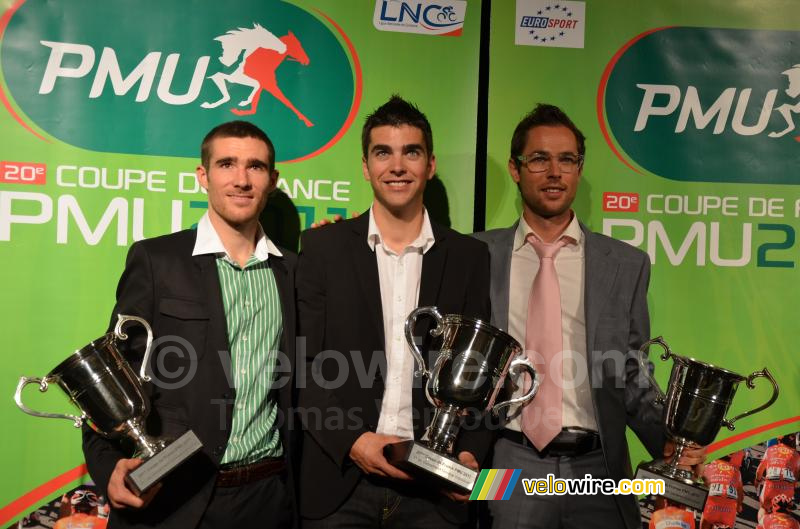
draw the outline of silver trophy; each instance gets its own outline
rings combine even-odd
[[[754,372],[747,377],[707,363],[673,353],[661,336],[643,344],[639,351],[640,366],[657,393],[656,403],[665,404],[663,420],[668,434],[675,442],[675,452],[669,461],[656,461],[640,464],[637,470],[636,479],[663,479],[665,483],[665,497],[695,509],[702,510],[708,493],[707,488],[698,481],[690,470],[678,468],[678,462],[685,449],[706,446],[713,442],[722,426],[734,431],[736,421],[765,409],[775,402],[779,393],[778,385],[767,368]],[[760,377],[768,378],[773,387],[773,394],[765,404],[729,419],[725,418],[739,384],[745,380],[749,390],[755,387],[754,380]],[[665,361],[671,357],[674,361],[666,395],[662,392],[647,368],[644,352],[652,345],[660,345],[664,350],[660,358]]]
[[[534,368],[523,354],[521,345],[506,333],[480,320],[453,314],[442,316],[436,307],[420,307],[411,312],[405,323],[405,336],[419,368],[415,373],[415,377],[426,376],[425,395],[436,410],[421,443],[411,440],[387,445],[384,450],[387,460],[397,467],[413,473],[426,473],[433,476],[451,488],[465,492],[471,491],[477,478],[478,472],[464,465],[451,456],[465,410],[474,409],[496,413],[508,406],[528,403],[535,395],[540,384]],[[438,356],[432,371],[428,370],[422,355],[414,340],[413,332],[417,318],[425,314],[432,316],[438,325],[429,334],[442,340]],[[523,396],[500,403],[495,403],[508,372],[517,377],[523,369],[531,376],[531,387]]]
[[[38,417],[68,419],[79,429],[85,422],[94,430],[109,438],[128,437],[136,446],[133,456],[147,461],[126,476],[126,483],[137,495],[146,490],[203,446],[193,432],[188,431],[172,443],[165,439],[149,437],[145,432],[144,422],[150,410],[150,402],[141,385],[151,380],[145,372],[151,352],[153,336],[150,326],[144,319],[133,316],[119,315],[114,330],[75,352],[53,369],[44,378],[32,377],[21,377],[15,393],[15,402],[23,412]],[[82,412],[79,416],[68,414],[44,413],[29,408],[22,403],[22,391],[28,384],[38,384],[40,392],[46,392],[51,383],[55,383],[65,392],[72,402]],[[121,328],[127,321],[134,321],[144,326],[147,333],[146,349],[138,377],[117,349],[117,342],[128,338]]]

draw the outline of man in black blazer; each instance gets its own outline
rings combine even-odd
[[[147,421],[148,434],[175,438],[190,428],[204,445],[200,451],[140,498],[124,485],[124,476],[141,464],[123,444],[106,439],[84,428],[84,451],[90,474],[112,504],[109,527],[153,527],[170,528],[253,527],[269,520],[271,527],[291,527],[294,521],[293,489],[287,467],[293,445],[286,421],[291,395],[290,373],[295,333],[294,274],[296,256],[273,245],[257,221],[277,180],[273,145],[264,132],[248,122],[236,121],[217,126],[204,138],[197,178],[208,194],[209,210],[194,229],[138,242],[131,247],[119,285],[111,324],[119,313],[138,316],[150,322],[155,336],[151,365],[153,382],[144,385],[153,405]],[[144,340],[140,327],[129,327],[130,340],[122,343],[124,355],[132,365],[141,364]]]
[[[304,232],[298,266],[297,289],[299,337],[306,342],[306,367],[299,391],[298,411],[306,427],[300,473],[300,506],[304,527],[382,527],[389,522],[408,527],[452,527],[467,520],[466,497],[426,486],[389,463],[383,456],[384,445],[406,439],[420,439],[432,414],[419,379],[413,377],[414,363],[403,334],[403,324],[409,312],[418,306],[436,305],[442,313],[453,313],[488,319],[488,252],[485,244],[431,222],[423,205],[423,190],[435,173],[431,128],[425,116],[414,106],[395,96],[366,119],[362,135],[364,177],[373,187],[374,201],[369,211],[358,218]],[[476,468],[487,452],[491,439],[488,430],[477,428],[461,432],[454,453],[462,462]],[[424,325],[420,322],[416,333],[422,335]]]

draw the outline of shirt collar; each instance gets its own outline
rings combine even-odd
[[[416,239],[407,246],[414,248],[421,249],[424,255],[430,248],[434,244],[435,240],[427,210],[423,207],[423,222],[421,230]],[[373,207],[371,206],[369,212],[369,222],[367,242],[373,253],[377,244],[381,242],[381,234],[374,220]]]
[[[197,232],[196,241],[193,249],[192,256],[208,254],[222,255],[228,260],[233,262],[225,249],[223,244],[211,222],[207,211],[197,224]],[[274,255],[282,258],[282,254],[275,244],[268,238],[261,225],[258,225],[257,242],[253,255],[261,262],[267,261],[270,254]]]
[[[537,239],[542,240],[540,236],[530,227],[521,215],[515,235],[513,250],[517,251],[524,247],[527,242],[528,235],[532,233]],[[576,245],[582,245],[584,235],[577,217],[573,210],[571,221],[562,233],[557,239],[564,237],[569,237]]]

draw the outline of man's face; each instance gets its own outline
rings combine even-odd
[[[545,170],[540,172],[531,172],[523,162],[518,170],[514,160],[509,160],[509,170],[512,178],[519,186],[526,215],[549,219],[570,214],[570,208],[576,194],[582,170],[582,164],[567,173],[559,167],[559,158],[569,156],[576,157],[578,153],[577,141],[573,132],[564,125],[555,126],[537,126],[527,132],[526,143],[522,155],[529,157],[540,155],[551,159]]]
[[[197,168],[198,181],[208,193],[210,216],[221,220],[235,228],[244,226],[257,220],[266,203],[268,195],[275,188],[277,173],[269,169],[269,148],[262,140],[248,137],[244,138],[227,137],[213,139],[209,145],[209,166],[207,170],[202,166]]]
[[[421,205],[423,193],[427,180],[431,179],[435,171],[435,158],[426,151],[423,133],[420,129],[407,125],[395,126],[380,126],[371,130],[367,158],[363,160],[362,165],[365,178],[371,183],[376,201],[393,213],[407,212],[417,204]]]

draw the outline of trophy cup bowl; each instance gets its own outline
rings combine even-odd
[[[464,465],[451,456],[465,410],[474,409],[496,413],[508,406],[528,403],[535,395],[540,384],[534,368],[523,354],[521,345],[506,333],[483,321],[454,314],[441,315],[436,307],[420,307],[410,313],[405,324],[406,339],[419,368],[415,373],[415,377],[426,376],[425,396],[435,409],[433,418],[421,442],[411,440],[387,445],[384,450],[388,461],[399,468],[413,473],[433,476],[451,488],[465,492],[472,491],[478,472]],[[438,325],[429,332],[433,337],[441,337],[441,347],[432,371],[428,370],[421,352],[414,341],[413,332],[417,318],[422,315],[431,315]],[[495,402],[508,372],[517,377],[521,370],[527,372],[532,380],[531,387],[523,396],[500,403]]]
[[[147,461],[126,477],[127,484],[138,494],[146,490],[179,464],[197,451],[202,445],[193,432],[189,431],[173,442],[148,436],[144,428],[144,422],[150,410],[150,402],[141,385],[151,380],[145,372],[150,356],[153,337],[151,328],[144,319],[133,316],[119,315],[115,330],[95,340],[74,353],[51,370],[44,378],[34,377],[21,377],[15,393],[15,402],[22,411],[33,416],[47,418],[58,418],[70,420],[77,429],[85,423],[95,431],[108,438],[128,437],[136,446],[133,456]],[[80,411],[80,415],[38,412],[24,405],[22,399],[22,391],[28,384],[38,384],[40,392],[46,392],[53,382],[59,386]],[[128,339],[122,328],[127,321],[134,321],[144,326],[147,333],[146,349],[138,377],[117,349],[117,341]]]
[[[706,488],[689,470],[678,468],[678,462],[685,449],[706,446],[713,442],[722,426],[734,431],[736,421],[765,409],[774,403],[778,396],[779,390],[777,383],[767,368],[754,372],[746,377],[725,369],[691,358],[675,354],[660,336],[643,344],[639,351],[640,366],[657,393],[656,402],[664,405],[664,423],[667,434],[675,441],[675,452],[669,461],[655,461],[641,464],[637,469],[636,478],[663,479],[665,483],[665,497],[699,510],[703,508],[708,492]],[[773,387],[773,394],[766,403],[731,419],[725,418],[740,383],[744,381],[749,389],[755,388],[754,380],[760,377],[768,378]],[[671,357],[674,361],[666,394],[662,392],[647,368],[644,353],[651,345],[660,345],[664,350],[660,358],[665,361]]]

